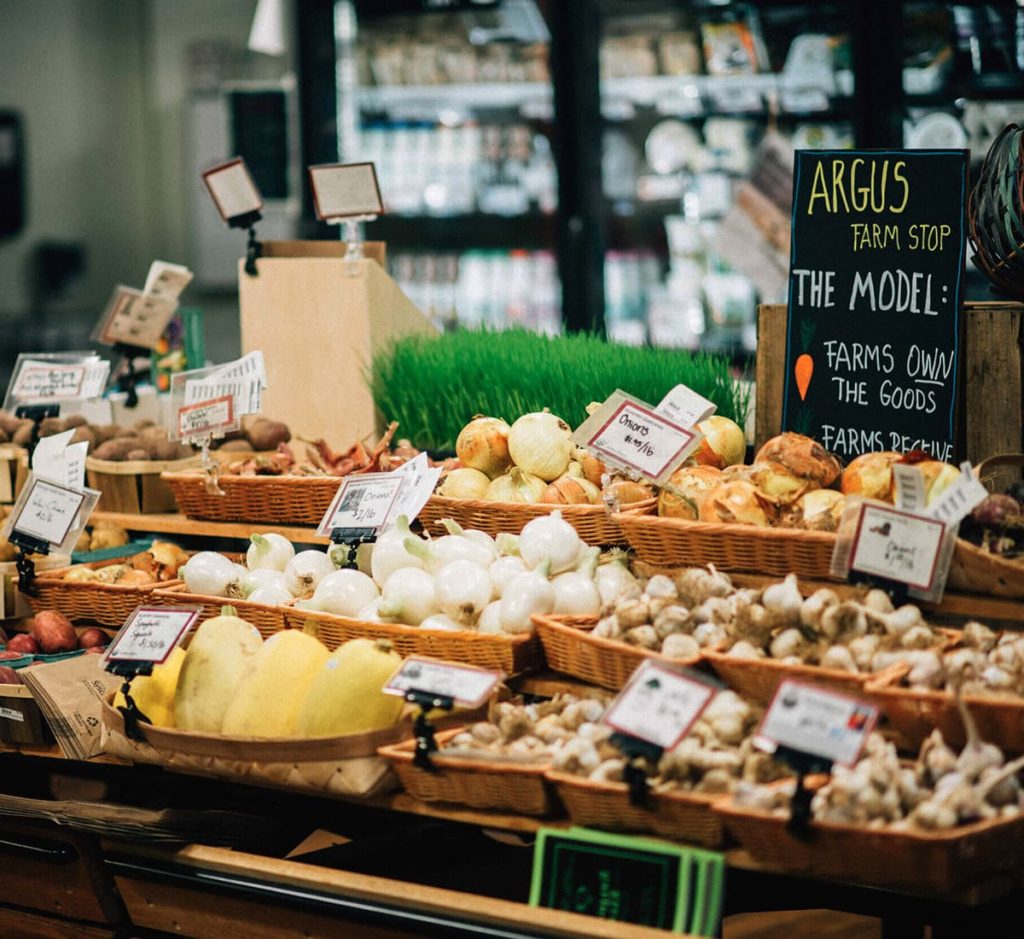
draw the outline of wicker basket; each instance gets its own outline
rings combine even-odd
[[[102,492],[96,509],[106,511],[139,514],[173,513],[176,509],[175,496],[162,476],[163,472],[179,472],[199,465],[199,457],[194,456],[172,461],[111,461],[87,457],[86,464],[88,486]]]
[[[73,621],[88,620],[107,627],[120,628],[138,605],[146,603],[160,603],[155,597],[159,591],[183,584],[180,580],[167,581],[144,585],[131,585],[109,584],[86,581],[64,581],[64,576],[68,571],[84,566],[95,569],[131,560],[122,558],[95,562],[50,570],[40,574],[36,579],[37,592],[33,595],[23,595],[35,613],[45,610],[57,610]]]
[[[559,813],[560,807],[552,788],[545,779],[546,763],[527,764],[510,760],[499,761],[448,757],[435,753],[431,757],[437,771],[432,773],[413,764],[415,741],[411,740],[382,747],[377,752],[390,762],[404,789],[412,796],[422,801],[455,803],[481,809],[515,812],[526,815],[545,816]],[[462,731],[458,728],[437,734],[436,739],[440,746]]]
[[[673,659],[656,652],[632,646],[620,641],[592,636],[592,630],[597,622],[597,618],[558,616],[533,616],[533,621],[544,650],[544,654],[550,669],[611,690],[622,689],[635,670],[647,659],[651,658],[675,665],[695,666],[701,659],[699,655],[689,659]]]
[[[234,608],[238,616],[255,626],[264,639],[286,628],[284,613],[285,607],[273,606],[245,600],[190,593],[184,582],[155,591],[153,599],[158,603],[165,605],[193,604],[202,606],[201,621],[219,615],[223,606],[227,605]]]
[[[716,803],[715,810],[724,820],[729,833],[750,853],[754,860],[780,869],[819,877],[877,885],[947,891],[1004,872],[1015,872],[1021,860],[1024,823],[1022,818],[989,820],[938,831],[878,829],[828,823],[813,823],[808,841],[800,839],[787,829],[787,818],[736,807],[730,798]]]
[[[500,635],[480,633],[473,630],[457,631],[423,629],[406,625],[375,623],[324,613],[283,607],[286,628],[300,629],[313,634],[331,650],[348,640],[361,637],[388,640],[401,656],[422,655],[501,671],[510,676],[542,668],[544,662],[542,645],[535,634]]]
[[[572,821],[578,825],[618,831],[651,833],[708,847],[720,847],[726,841],[723,820],[712,811],[712,806],[724,796],[682,791],[648,792],[650,809],[631,805],[627,784],[611,782],[604,783],[565,773],[549,771],[546,777],[554,786]]]
[[[865,687],[868,694],[885,715],[883,729],[898,734],[901,748],[916,751],[933,729],[939,729],[947,743],[959,749],[967,743],[965,729],[953,692],[946,690],[920,690],[903,687],[902,682],[909,669],[902,665],[898,671],[880,674]],[[1005,752],[1016,754],[1024,753],[1024,698],[965,694],[964,701],[977,725],[981,740],[996,745]]]
[[[218,476],[218,484],[225,495],[217,495],[207,489],[207,475],[203,471],[165,473],[160,476],[169,487],[181,512],[190,518],[218,521],[241,521],[288,525],[319,525],[342,481],[334,476]]]
[[[791,572],[808,579],[831,579],[830,567],[836,537],[833,533],[719,523],[687,521],[673,518],[665,518],[632,510],[612,515],[641,561],[662,567],[682,567],[712,564],[724,571],[738,571],[783,576]]]
[[[591,545],[625,544],[623,532],[603,505],[581,505],[525,504],[461,499],[432,495],[418,517],[424,528],[434,533],[445,533],[441,519],[452,518],[464,528],[479,529],[493,536],[503,532],[518,534],[527,523],[535,518],[560,510],[563,518],[573,526],[583,541]],[[655,500],[651,499],[630,508],[653,507]]]

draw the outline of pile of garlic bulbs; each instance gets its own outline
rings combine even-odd
[[[962,632],[962,640],[959,646],[936,657],[930,669],[916,668],[907,677],[907,685],[919,689],[951,689],[959,686],[965,694],[985,696],[1024,697],[1024,634],[1013,632],[999,634],[979,623],[973,621],[966,624]]]

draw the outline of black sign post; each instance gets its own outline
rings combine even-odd
[[[957,150],[920,150],[912,151],[796,151],[783,416],[783,429],[808,434],[845,459],[873,450],[924,450],[937,459],[953,461],[962,276],[964,264],[968,151]]]

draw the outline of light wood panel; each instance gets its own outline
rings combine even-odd
[[[200,537],[248,539],[251,534],[265,532],[269,530],[279,533],[293,542],[315,544],[329,544],[329,538],[316,535],[314,528],[298,526],[284,526],[265,523],[233,522],[219,522],[190,519],[179,513],[157,514],[138,514],[103,511],[95,511],[91,517],[94,522],[109,521],[129,531]]]

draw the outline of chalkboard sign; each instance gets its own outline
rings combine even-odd
[[[567,830],[540,829],[536,842],[529,904],[658,928],[701,935],[714,935],[721,913],[724,860],[721,854],[643,839],[578,828]]]
[[[917,150],[913,151],[796,151],[795,163],[783,429],[808,434],[846,460],[869,450],[925,450],[935,458],[952,461],[958,361],[958,320],[962,294],[968,152],[960,150]]]

